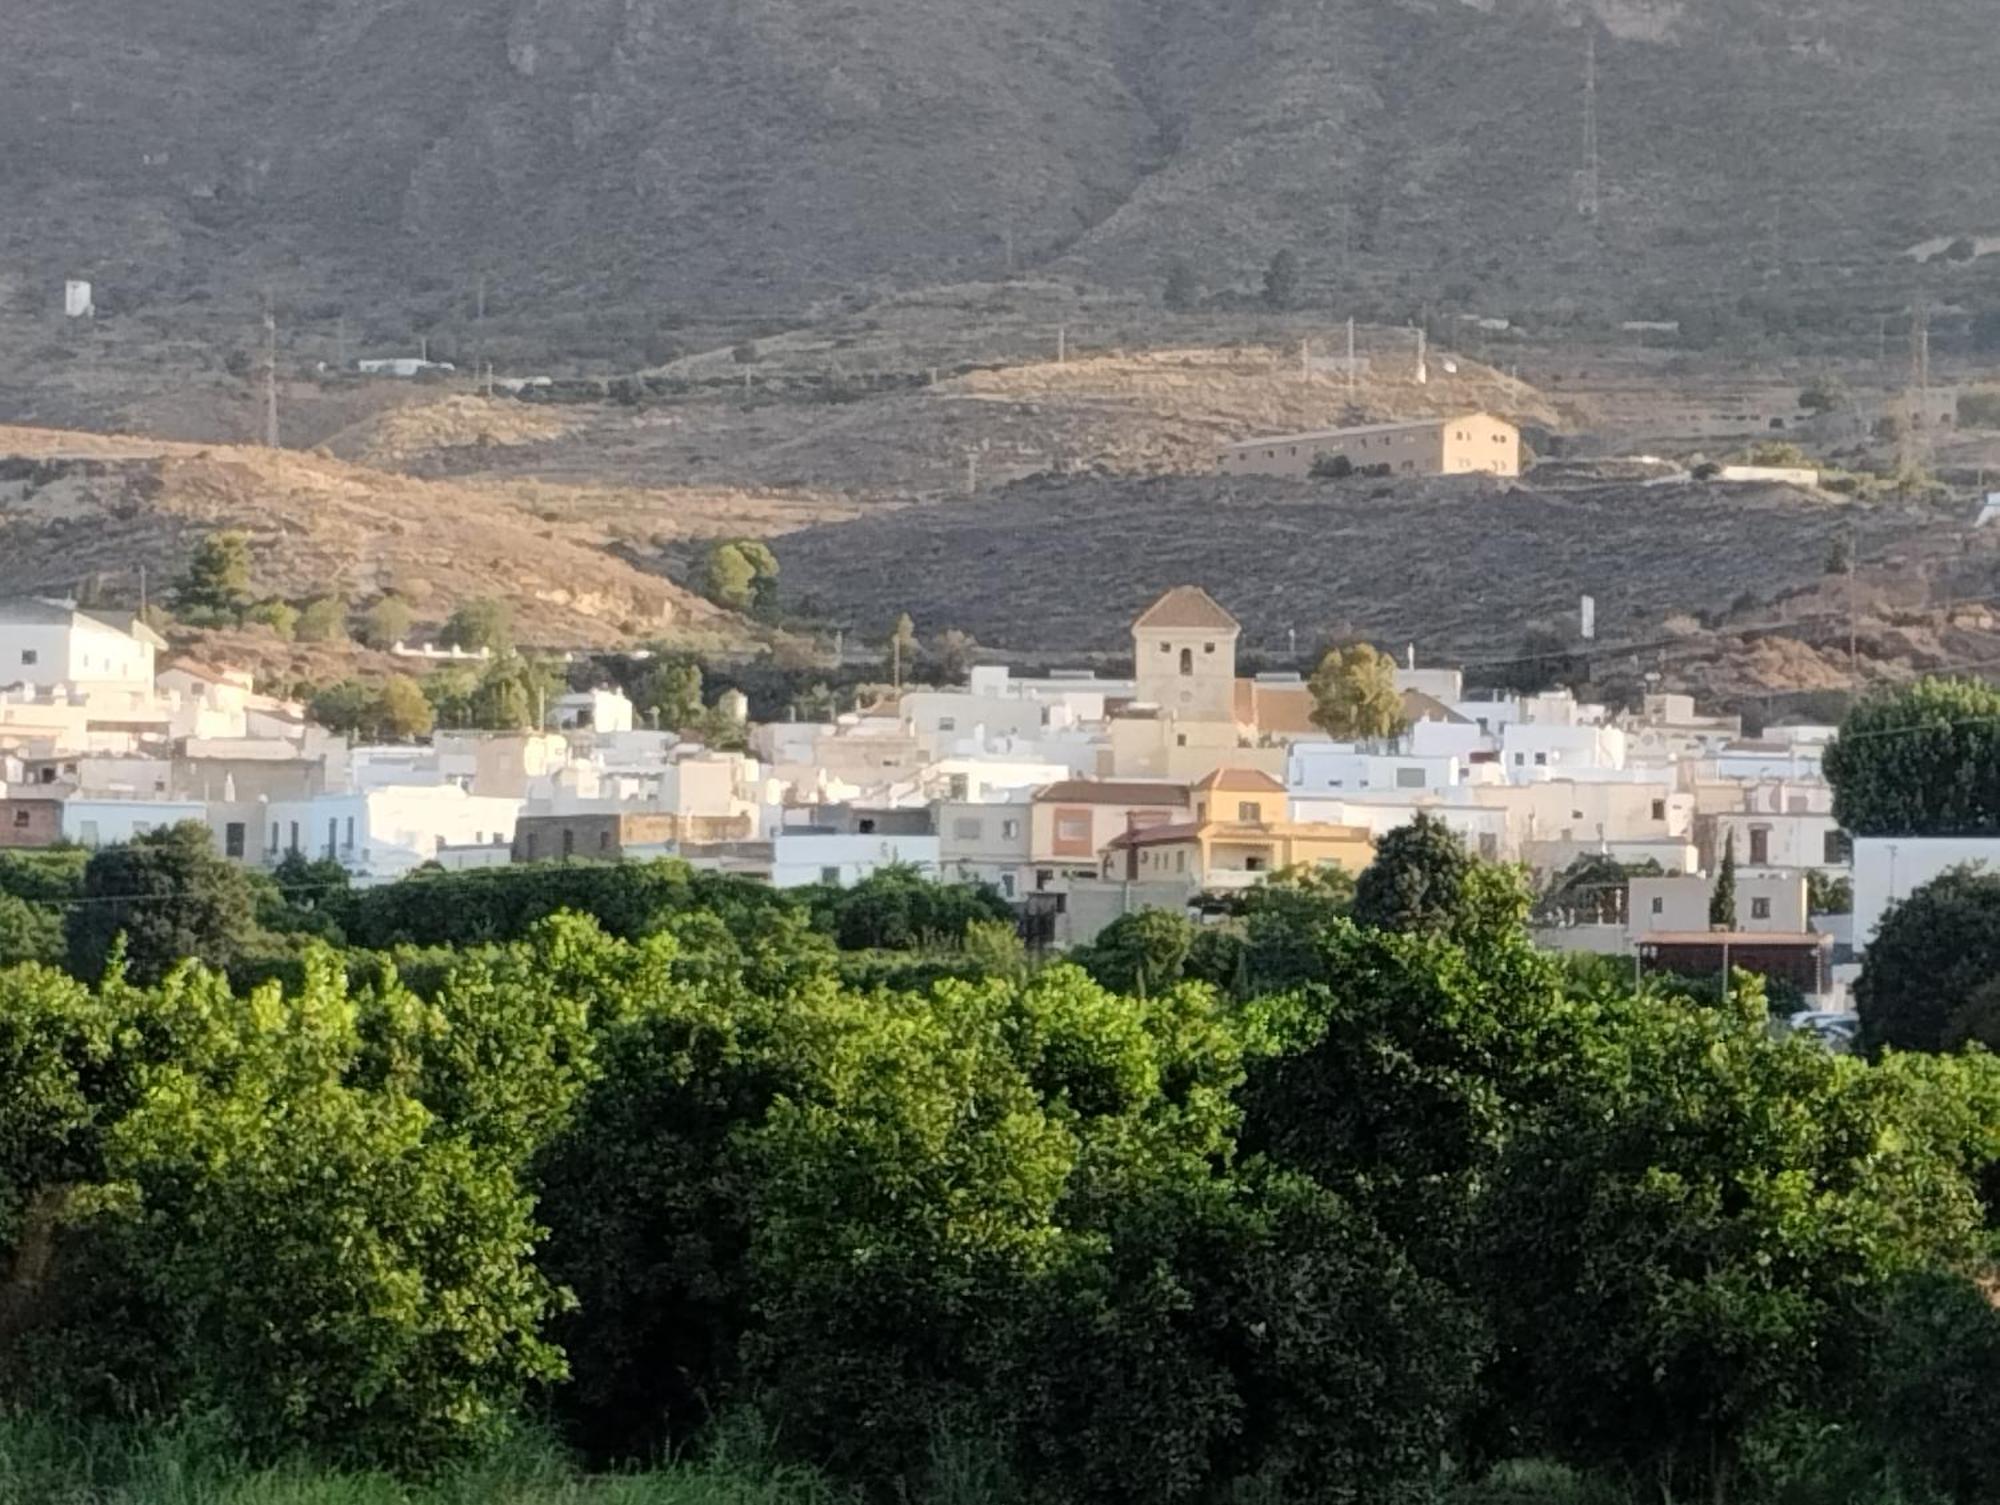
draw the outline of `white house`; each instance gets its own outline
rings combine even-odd
[[[940,876],[947,881],[990,884],[1011,901],[1026,890],[1031,863],[1031,808],[1024,800],[1013,803],[950,801],[941,803],[936,814],[940,845]]]
[[[125,844],[137,837],[185,822],[206,822],[207,808],[202,802],[159,799],[111,798],[69,798],[63,804],[61,832],[64,839],[89,849]]]
[[[86,612],[68,603],[22,598],[0,602],[0,686],[27,685],[43,690],[60,686],[101,686],[153,692],[157,652],[167,645],[156,633],[128,614]]]
[[[452,785],[383,787],[350,793],[331,793],[300,801],[272,801],[265,809],[265,853],[275,856],[297,851],[311,858],[333,858],[360,880],[392,881],[437,858],[448,847],[489,846],[510,847],[523,803],[520,799],[476,796]]]
[[[635,708],[629,698],[617,690],[601,688],[565,694],[554,701],[551,710],[555,727],[565,731],[587,730],[603,734],[630,733],[635,727]]]
[[[1453,755],[1385,754],[1365,752],[1349,744],[1329,742],[1295,742],[1289,747],[1285,783],[1295,794],[1384,790],[1422,792],[1451,788],[1463,781],[1460,760]]]
[[[1615,726],[1516,722],[1506,725],[1500,733],[1501,762],[1511,780],[1522,782],[1538,777],[1560,777],[1586,770],[1624,770],[1627,760],[1627,735]]]
[[[779,830],[772,838],[771,884],[777,888],[791,888],[823,883],[847,886],[861,881],[883,868],[908,865],[933,878],[941,872],[941,842],[937,835],[883,834],[850,834],[809,830]]]

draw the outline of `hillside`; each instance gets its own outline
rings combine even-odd
[[[112,600],[136,602],[142,566],[158,600],[203,535],[228,528],[245,532],[251,543],[254,591],[295,600],[335,590],[355,601],[392,590],[410,602],[419,623],[437,624],[465,599],[492,595],[511,601],[521,641],[552,646],[608,646],[650,637],[692,634],[732,643],[749,637],[748,625],[621,557],[621,545],[714,530],[712,518],[738,510],[743,494],[698,491],[641,493],[538,486],[494,487],[421,480],[317,456],[230,446],[203,448],[140,439],[0,428],[0,595],[65,592],[93,583]]]
[[[2000,229],[2000,182],[1983,168],[2000,151],[1999,34],[1981,0],[1730,0],[1277,0],[1248,9],[1213,0],[749,0],[312,0],[14,0],[0,57],[0,279],[19,306],[47,307],[65,273],[94,274],[111,313],[275,287],[297,314],[386,338],[467,313],[483,277],[495,321],[544,304],[664,331],[689,310],[789,311],[860,284],[919,284],[1037,267],[1155,291],[1171,258],[1186,257],[1210,290],[1248,290],[1276,248],[1300,254],[1309,295],[1516,308],[1592,296],[1620,307],[1814,286],[1903,297],[1912,245]],[[1594,225],[1576,214],[1585,24],[1598,30],[1605,212]]]
[[[905,610],[926,633],[956,626],[994,647],[1034,652],[1123,651],[1128,624],[1167,584],[1201,583],[1245,623],[1244,649],[1283,655],[1295,630],[1301,653],[1327,639],[1357,636],[1453,662],[1507,660],[1538,626],[1574,635],[1580,594],[1595,595],[1602,644],[1701,637],[1702,621],[1758,623],[1787,614],[1845,619],[1845,603],[1818,600],[1830,547],[1853,526],[1871,611],[1926,606],[1933,587],[1962,601],[2000,589],[2000,559],[1981,535],[1966,536],[1961,519],[1932,512],[1851,508],[1784,487],[1622,486],[1559,492],[1473,481],[1367,484],[1076,477],[1027,482],[973,501],[879,515],[789,535],[775,545],[790,593],[863,634],[876,635]],[[1820,688],[1825,675],[1802,659],[1790,677],[1774,664],[1770,687]]]

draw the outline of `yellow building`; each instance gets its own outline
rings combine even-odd
[[[1471,414],[1257,438],[1224,447],[1217,456],[1221,474],[1302,478],[1311,474],[1318,459],[1343,457],[1356,475],[1433,476],[1480,474],[1509,477],[1520,475],[1520,437],[1517,427],[1488,413]]]
[[[1104,857],[1103,878],[1148,883],[1185,881],[1194,893],[1249,888],[1290,867],[1337,867],[1356,875],[1373,861],[1374,843],[1367,828],[1290,820],[1286,787],[1267,773],[1246,767],[1216,770],[1194,787],[1192,821],[1129,831],[1111,842]]]

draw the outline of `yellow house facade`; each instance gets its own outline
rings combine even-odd
[[[1249,888],[1290,867],[1336,867],[1356,875],[1374,861],[1374,842],[1367,828],[1290,820],[1286,786],[1262,770],[1237,767],[1215,771],[1194,787],[1192,821],[1131,831],[1111,842],[1105,853],[1103,877],[1150,883],[1185,882],[1194,893]]]

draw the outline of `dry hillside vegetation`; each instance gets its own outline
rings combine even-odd
[[[295,599],[337,590],[356,600],[393,589],[410,601],[420,620],[439,622],[463,599],[492,595],[512,601],[522,641],[555,645],[608,645],[676,629],[744,636],[743,624],[605,548],[604,518],[589,524],[536,516],[521,504],[539,499],[550,514],[586,503],[554,488],[511,495],[458,483],[420,480],[314,456],[236,447],[203,448],[115,437],[16,429],[0,431],[0,594],[64,591],[95,575],[123,596],[135,593],[138,568],[145,565],[156,590],[178,572],[196,541],[211,530],[238,529],[250,536],[257,592]],[[667,528],[673,500],[654,496],[645,528]],[[696,498],[689,509],[696,513],[716,500]]]
[[[751,380],[739,394],[707,391],[561,410],[560,425],[540,439],[525,430],[511,442],[465,444],[454,430],[464,400],[457,400],[433,447],[422,447],[430,408],[408,409],[362,426],[364,437],[393,429],[396,464],[418,472],[536,477],[568,483],[619,482],[655,487],[694,483],[758,488],[808,523],[847,496],[877,502],[961,494],[969,483],[994,484],[1045,472],[1087,470],[1132,474],[1211,472],[1217,445],[1253,434],[1486,408],[1526,425],[1558,425],[1559,412],[1534,388],[1474,361],[1446,356],[1432,360],[1429,385],[1415,384],[1414,337],[1403,331],[1369,331],[1374,364],[1352,392],[1342,376],[1302,373],[1296,344],[1118,350],[1085,347],[1080,329],[1072,358],[990,362],[956,375],[939,366],[935,383],[916,349],[875,346],[868,364],[845,364],[804,338],[781,342],[752,366],[735,366]],[[837,401],[780,385],[802,374],[830,372],[832,380],[874,378],[879,386]],[[1312,347],[1324,354],[1340,336],[1321,325]]]
[[[2000,228],[2000,99],[1989,86],[2000,47],[1988,0],[1736,0],[1343,0],[1244,7],[1219,0],[697,0],[465,0],[422,6],[379,0],[14,0],[0,64],[0,187],[10,207],[0,246],[38,284],[88,265],[125,305],[285,278],[363,310],[439,308],[483,269],[501,298],[624,310],[693,305],[765,312],[867,282],[928,282],[1037,266],[1153,289],[1178,255],[1212,288],[1246,289],[1280,246],[1303,257],[1306,288],[1362,287],[1415,304],[1454,284],[1479,303],[1509,305],[1593,295],[1622,304],[1702,285],[1745,291],[1774,270],[1840,287],[1851,273],[1905,268],[1910,244]],[[1594,225],[1575,214],[1584,23],[1599,26],[1605,213]]]
[[[1629,486],[1554,492],[1475,481],[1373,484],[1070,477],[1023,483],[974,501],[884,515],[791,535],[776,543],[789,593],[866,632],[908,610],[924,631],[958,626],[994,646],[1057,653],[1072,647],[1117,651],[1131,619],[1168,583],[1202,583],[1245,623],[1246,647],[1281,652],[1295,629],[1302,652],[1324,638],[1358,636],[1454,661],[1505,658],[1537,623],[1574,628],[1580,594],[1593,593],[1605,643],[1655,639],[1670,618],[1726,617],[1741,607],[1753,621],[1790,590],[1819,586],[1834,539],[1856,527],[1862,563],[1885,578],[1923,582],[1933,569],[1994,571],[1992,545],[1969,552],[1961,518],[1887,508],[1856,510],[1786,487]]]

